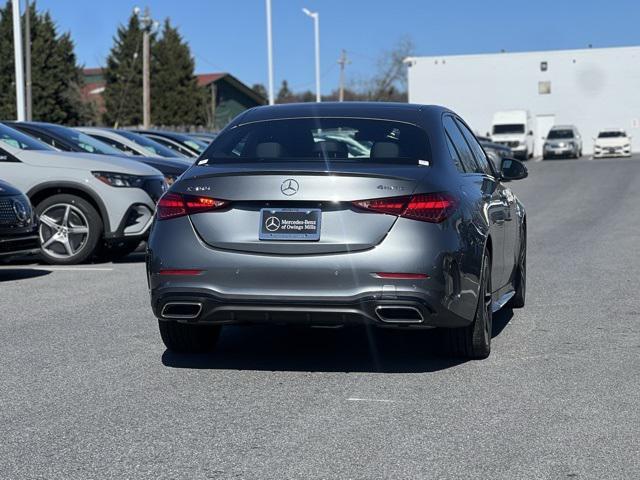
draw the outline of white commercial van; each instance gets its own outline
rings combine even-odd
[[[515,157],[525,160],[532,157],[534,152],[534,144],[533,121],[530,114],[527,110],[512,110],[508,111],[502,111],[494,113],[491,130],[491,139],[493,142],[507,146],[512,149]]]

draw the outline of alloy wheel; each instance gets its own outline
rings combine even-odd
[[[39,233],[42,250],[51,257],[63,259],[72,257],[82,250],[86,244],[89,236],[89,225],[86,215],[77,207],[70,204],[54,204],[42,212],[40,216],[40,222]]]

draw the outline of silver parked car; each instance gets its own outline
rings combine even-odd
[[[165,346],[177,352],[211,350],[222,325],[237,323],[301,323],[320,325],[360,322],[387,327],[444,328],[453,354],[484,359],[490,352],[493,312],[505,305],[523,307],[525,300],[526,274],[526,211],[505,182],[527,177],[527,168],[517,160],[503,159],[497,171],[463,120],[445,108],[420,105],[348,102],[261,107],[247,111],[232,122],[160,200],[148,244],[148,274],[152,305]],[[334,139],[341,133],[368,148],[366,155],[352,156],[347,142]]]
[[[77,127],[78,130],[124,153],[136,156],[151,157],[177,158],[186,159],[186,156],[138,133],[130,131],[96,127]]]
[[[0,124],[0,178],[9,182],[27,194],[40,219],[39,234],[41,245],[41,255],[45,261],[55,264],[75,264],[87,260],[102,243],[136,246],[147,233],[152,221],[155,204],[166,188],[165,178],[158,170],[136,161],[102,155],[58,152],[46,144],[4,125]]]
[[[552,127],[548,133],[543,146],[543,159],[562,157],[578,158],[582,156],[582,138],[577,128],[572,125],[558,125]]]

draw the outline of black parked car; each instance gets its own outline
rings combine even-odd
[[[487,137],[480,136],[476,136],[480,144],[483,148],[494,165],[496,169],[500,170],[501,166],[502,159],[507,158],[514,158],[514,154],[511,148],[505,145],[493,142]]]
[[[38,232],[38,223],[29,200],[24,194],[4,181],[0,180],[0,259],[5,259],[10,256],[36,254],[39,250],[40,246]]]
[[[183,133],[157,130],[132,130],[135,132],[145,136],[163,145],[188,157],[197,157],[205,150],[209,142],[205,142],[192,136]]]
[[[10,122],[3,122],[9,126],[41,141],[61,151],[101,154],[126,158],[144,163],[160,171],[170,186],[191,164],[187,159],[133,156],[128,155],[117,149],[78,130],[55,124],[40,122]]]

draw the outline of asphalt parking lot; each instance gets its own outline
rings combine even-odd
[[[523,310],[500,312],[494,322],[493,354],[485,361],[459,362],[437,355],[436,337],[430,332],[370,332],[364,329],[318,330],[234,326],[223,332],[219,349],[214,355],[178,357],[164,350],[148,302],[142,254],[133,254],[122,262],[61,268],[36,265],[0,266],[0,401],[0,479],[205,478],[384,478],[625,479],[640,478],[640,303],[637,296],[640,265],[640,155],[632,159],[579,160],[530,162],[530,178],[513,184],[513,190],[526,204],[529,219],[528,304]]]

